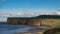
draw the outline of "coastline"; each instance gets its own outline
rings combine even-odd
[[[28,30],[28,32],[26,32],[14,33],[15,34],[43,34],[43,32],[49,29],[52,29],[48,27],[43,27],[39,26],[41,27],[33,27],[33,28]]]

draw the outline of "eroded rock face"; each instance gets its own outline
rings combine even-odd
[[[39,15],[41,16],[33,17],[23,17],[25,18],[21,17],[8,17],[7,22],[9,24],[14,24],[27,25],[34,25],[47,26],[51,26],[49,27],[53,26],[57,26],[54,24],[59,23],[58,24],[60,23],[59,18],[60,20],[60,15]],[[57,19],[59,20],[54,20]],[[51,21],[51,19],[52,19],[52,20]],[[55,23],[55,22],[56,22],[57,23]]]
[[[30,25],[40,25],[40,19],[32,19],[27,23]]]
[[[40,25],[40,19],[34,18],[8,18],[7,21],[8,24],[15,24],[26,25]]]

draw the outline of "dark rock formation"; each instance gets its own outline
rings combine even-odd
[[[54,33],[60,32],[60,27],[56,28],[53,28],[45,31],[43,34],[56,34]]]

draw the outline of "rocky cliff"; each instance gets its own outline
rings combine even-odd
[[[14,24],[25,25],[40,25],[40,19],[33,17],[35,18],[13,18],[9,17],[7,20],[7,23],[10,24]]]
[[[47,25],[48,26],[49,25],[50,26],[50,23],[53,25],[56,22],[60,19],[60,15],[41,15],[36,17],[8,17],[7,22],[8,24],[15,24],[16,26],[18,23],[19,25],[39,25],[39,26],[45,25],[45,26]],[[53,19],[52,21],[51,19]],[[47,22],[49,22],[47,23]],[[46,19],[46,20],[45,20]],[[57,20],[58,19],[58,20]],[[55,20],[56,20],[56,21]],[[59,21],[60,22],[60,21]],[[49,24],[48,24],[49,23]],[[53,23],[53,24],[52,24]]]

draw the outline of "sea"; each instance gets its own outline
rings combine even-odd
[[[0,34],[11,34],[23,32],[26,32],[33,27],[30,26],[24,25],[9,25],[5,22],[0,22]]]

